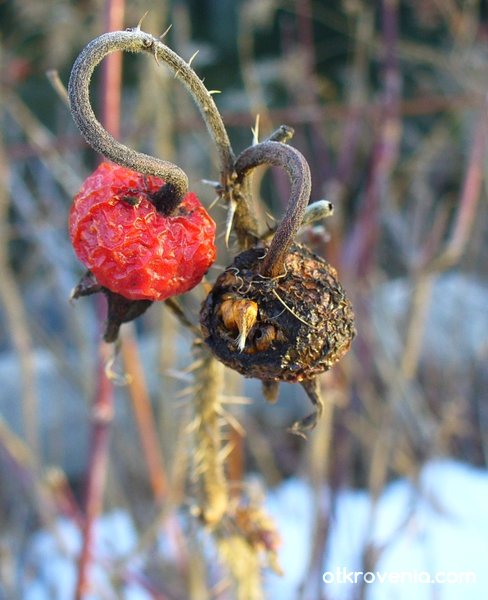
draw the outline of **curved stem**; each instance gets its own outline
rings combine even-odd
[[[284,168],[288,173],[291,184],[290,199],[284,216],[272,240],[267,254],[262,263],[261,274],[267,277],[276,277],[283,273],[285,260],[291,245],[301,225],[305,211],[309,201],[311,190],[311,179],[309,166],[303,155],[297,149],[280,142],[266,141],[250,147],[243,151],[236,160],[235,167],[239,181],[243,179],[251,170],[260,165],[272,165]]]
[[[187,63],[158,39],[138,28],[107,33],[94,39],[84,48],[74,63],[69,82],[68,91],[72,115],[83,136],[93,148],[114,162],[142,173],[158,176],[174,187],[177,195],[182,198],[188,190],[188,179],[184,171],[172,163],[134,150],[117,141],[105,130],[97,119],[90,104],[89,87],[93,71],[106,55],[116,51],[139,52],[148,52],[169,66],[190,92],[198,106],[218,150],[222,181],[225,185],[233,170],[234,157],[226,131],[217,108],[211,96],[200,79]]]

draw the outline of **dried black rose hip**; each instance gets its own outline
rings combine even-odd
[[[205,341],[220,361],[245,376],[257,378],[263,382],[264,393],[268,400],[276,399],[278,381],[297,382],[304,387],[315,408],[313,413],[292,426],[291,431],[300,435],[315,426],[322,411],[322,406],[317,383],[317,375],[328,370],[348,352],[355,333],[352,307],[338,279],[334,268],[303,245],[294,244],[293,240],[303,220],[310,196],[310,174],[307,162],[298,151],[280,142],[269,141],[247,148],[236,160],[236,172],[241,180],[257,165],[266,164],[281,166],[288,172],[291,183],[291,197],[285,214],[269,246],[257,247],[242,252],[219,277],[203,304],[201,312],[201,325]]]
[[[324,260],[312,253],[304,245],[294,245],[286,258],[286,274],[277,278],[265,278],[260,273],[260,267],[265,251],[261,248],[255,248],[239,254],[233,263],[218,278],[201,311],[201,322],[206,342],[221,361],[247,377],[255,377],[265,381],[301,382],[327,370],[348,351],[354,334],[354,325],[352,308],[339,281],[335,269]]]
[[[270,389],[270,384],[281,381],[301,382],[320,414],[321,406],[316,387],[315,377],[330,368],[347,353],[355,333],[353,311],[333,267],[302,245],[293,245],[285,260],[286,274],[275,278],[262,277],[260,270],[265,253],[264,248],[255,248],[239,254],[231,265],[219,277],[204,303],[201,312],[201,326],[206,343],[221,362],[245,376],[261,379]],[[313,414],[294,426],[295,433],[312,428],[319,414]]]

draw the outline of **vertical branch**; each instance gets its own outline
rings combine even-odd
[[[201,510],[204,521],[211,526],[217,525],[227,510],[228,502],[228,492],[226,479],[224,471],[224,458],[222,454],[221,407],[221,399],[223,384],[223,365],[216,360],[207,348],[202,346],[199,351],[201,364],[196,374],[194,402],[196,417],[196,440],[195,471],[200,474],[201,488]]]
[[[89,569],[91,561],[94,537],[94,529],[95,523],[101,512],[107,471],[109,443],[110,426],[113,416],[113,392],[112,385],[105,374],[105,365],[109,358],[109,346],[104,344],[100,346],[99,363],[97,373],[97,388],[91,414],[92,423],[90,449],[86,489],[85,510],[85,520],[83,530],[82,546],[78,568],[78,577],[75,595],[76,600],[81,600],[89,589]]]
[[[452,266],[461,258],[471,234],[482,190],[484,164],[486,149],[487,119],[487,106],[485,102],[476,121],[475,130],[458,206],[451,232],[444,248],[433,258],[420,265],[417,275],[408,317],[405,347],[402,359],[402,371],[406,379],[414,378],[421,350],[425,322],[430,306],[430,300],[436,274]]]
[[[114,408],[113,387],[105,372],[105,365],[109,359],[108,346],[101,342],[99,348],[99,360],[97,372],[97,388],[91,411],[92,426],[91,433],[90,452],[87,475],[85,506],[85,517],[82,540],[82,545],[78,567],[78,576],[75,594],[76,600],[81,600],[89,588],[89,569],[91,561],[95,523],[102,511],[109,453],[110,427],[113,417]],[[104,126],[115,135],[119,133],[120,109],[121,56],[113,55],[108,58],[103,71],[101,110]],[[122,28],[125,0],[107,0],[105,4],[105,17],[104,28],[109,30]],[[105,298],[100,297],[97,302],[97,315],[102,325],[106,311]]]
[[[303,74],[303,84],[300,88],[300,95],[298,99],[301,105],[314,112],[320,111],[316,65],[316,57],[314,39],[314,19],[313,8],[311,0],[295,0],[295,8],[297,17],[299,51],[302,61]],[[329,179],[331,167],[331,159],[327,141],[321,134],[320,128],[307,126],[307,132],[311,141],[312,151],[310,167],[312,174],[312,181],[315,189],[319,188],[325,179]],[[317,173],[317,180],[314,178]]]
[[[465,177],[463,183],[459,203],[452,230],[445,249],[438,258],[433,261],[430,269],[442,269],[447,268],[457,262],[461,256],[469,239],[473,227],[482,189],[484,162],[486,150],[486,139],[488,127],[488,98],[487,98],[476,121],[475,130]]]
[[[272,128],[272,121],[266,104],[264,91],[255,65],[254,48],[254,38],[256,27],[256,17],[257,8],[254,3],[242,3],[239,9],[239,17],[238,22],[239,28],[237,40],[239,57],[239,62],[240,70],[247,98],[249,102],[250,113],[254,115],[259,115],[260,121],[260,125],[264,131]],[[274,8],[270,5],[271,8],[266,9],[265,15],[267,19],[271,18]],[[262,12],[259,17],[262,19]]]
[[[154,416],[146,386],[140,358],[134,334],[134,327],[126,323],[121,333],[121,349],[125,370],[130,377],[129,388],[138,431],[148,471],[153,494],[157,502],[161,503],[167,491],[167,481],[163,458],[160,451]]]
[[[377,114],[377,119],[381,114],[381,122],[376,142],[373,149],[369,177],[365,192],[364,202],[352,236],[348,259],[350,263],[352,273],[361,276],[368,274],[374,261],[374,254],[378,240],[379,232],[379,216],[380,204],[386,193],[391,172],[397,160],[401,129],[400,110],[401,82],[397,54],[398,30],[398,0],[382,0],[382,31],[384,58],[383,81],[383,92],[380,110]]]
[[[374,36],[374,12],[370,6],[363,5],[354,16],[355,28],[353,37],[355,45],[347,91],[348,95],[349,111],[344,126],[340,148],[338,152],[336,182],[339,186],[339,198],[331,197],[332,204],[339,204],[339,200],[343,187],[350,185],[353,177],[357,159],[357,148],[361,138],[365,109],[364,107],[367,103],[367,84],[370,55],[369,48],[373,45],[372,41]]]
[[[25,437],[35,457],[38,455],[39,445],[38,440],[37,423],[38,403],[35,388],[35,370],[31,338],[28,327],[28,322],[20,292],[9,264],[8,247],[9,234],[8,225],[8,207],[9,203],[7,183],[8,179],[8,163],[4,154],[3,144],[0,139],[0,180],[4,182],[4,186],[0,186],[0,277],[2,283],[0,287],[0,304],[4,307],[6,319],[19,362],[21,378],[22,394],[21,404]]]
[[[102,92],[101,121],[108,132],[118,139],[120,132],[121,83],[122,79],[122,61],[123,57],[122,53],[113,53],[107,57],[102,66]],[[124,23],[125,0],[110,0],[105,3],[104,23],[106,31],[122,30]]]

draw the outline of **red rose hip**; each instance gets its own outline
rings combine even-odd
[[[165,182],[158,177],[144,175],[105,161],[85,181],[80,191],[74,199],[69,218],[69,232],[74,249],[78,257],[92,273],[101,286],[128,299],[156,301],[187,292],[198,284],[215,259],[215,224],[196,196],[190,192],[168,213],[158,203]]]

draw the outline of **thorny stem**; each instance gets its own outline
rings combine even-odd
[[[217,147],[220,163],[222,183],[225,187],[232,174],[234,158],[228,137],[219,112],[210,94],[200,79],[186,62],[157,38],[136,28],[108,33],[96,38],[85,47],[76,60],[71,73],[68,88],[71,110],[75,122],[88,143],[96,150],[114,162],[142,173],[158,176],[174,186],[179,197],[183,198],[188,189],[188,178],[182,169],[170,162],[134,150],[117,141],[104,128],[97,119],[90,104],[89,87],[93,71],[106,55],[119,50],[130,52],[147,52],[153,55],[155,59],[166,63],[184,84],[193,97],[205,121],[210,134]]]
[[[272,165],[284,168],[290,177],[291,186],[290,199],[284,216],[276,231],[262,264],[261,275],[268,277],[277,277],[283,273],[286,256],[302,223],[304,214],[309,201],[311,190],[311,178],[309,166],[303,155],[297,149],[280,142],[266,141],[250,147],[243,151],[236,160],[235,168],[237,175],[237,181],[242,181],[252,169],[260,165]]]
[[[199,358],[202,362],[196,374],[194,399],[196,416],[196,444],[195,463],[196,471],[201,473],[202,493],[202,517],[205,523],[211,527],[218,525],[227,509],[228,503],[228,491],[226,478],[224,470],[224,459],[222,453],[221,408],[221,401],[223,381],[223,365],[217,361],[206,347],[201,346],[199,350]]]

